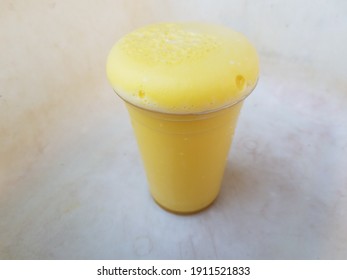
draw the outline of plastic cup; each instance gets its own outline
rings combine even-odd
[[[243,35],[224,27],[203,23],[160,23],[141,28],[127,35],[116,43],[110,53],[107,65],[108,78],[115,91],[125,102],[130,116],[145,169],[151,194],[156,202],[165,209],[177,213],[192,213],[202,210],[211,204],[219,194],[222,179],[237,120],[244,100],[255,87],[258,76],[258,58],[255,50]]]
[[[161,113],[148,110],[126,103],[146,172],[151,194],[155,201],[165,209],[178,213],[193,213],[208,207],[218,196],[229,151],[237,121],[243,102],[242,100],[232,106],[212,112],[201,114],[192,114],[182,115]]]

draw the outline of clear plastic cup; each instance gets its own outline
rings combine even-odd
[[[218,195],[237,120],[244,100],[255,87],[258,77],[258,57],[255,49],[243,35],[226,27],[207,23],[189,22],[187,23],[162,23],[154,24],[137,29],[121,38],[111,49],[107,63],[107,75],[112,86],[119,96],[126,102],[145,168],[151,193],[155,201],[165,209],[178,213],[192,213],[203,209],[212,203]]]
[[[177,213],[191,213],[199,211],[209,206],[218,196],[225,167],[235,128],[243,100],[235,104],[217,111],[199,114],[168,114],[148,110],[126,103],[146,172],[151,194],[156,202],[165,209]]]

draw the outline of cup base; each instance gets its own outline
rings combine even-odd
[[[193,215],[204,211],[208,208],[212,206],[217,199],[218,196],[210,202],[210,203],[203,207],[199,209],[191,211],[179,211],[173,210],[164,206],[157,201],[153,196],[151,196],[154,201],[159,207],[168,212],[176,215],[180,215],[182,216],[189,215]]]

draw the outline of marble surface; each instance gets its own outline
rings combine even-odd
[[[0,259],[347,259],[347,85],[345,76],[347,64],[341,55],[347,47],[345,10],[347,3],[340,1],[264,1],[250,5],[241,0],[167,1],[151,0],[105,1],[101,4],[95,1],[19,1],[5,0],[0,3],[0,36],[5,43],[0,46]],[[105,78],[105,63],[107,54],[114,41],[123,33],[150,22],[188,19],[213,21],[231,26],[246,34],[259,50],[261,61],[261,77],[257,88],[244,104],[225,172],[220,196],[210,208],[195,215],[181,216],[168,213],[155,204],[149,194],[145,176],[127,113],[120,99],[115,96]]]
[[[145,176],[126,111],[122,103],[106,85],[101,90],[104,100],[99,104],[89,104],[89,114],[77,117],[55,128],[56,134],[51,135],[47,145],[23,174],[1,189],[0,204],[0,257],[4,259],[172,259],[326,259],[347,258],[347,144],[347,99],[344,92],[337,92],[321,81],[307,80],[307,76],[295,75],[298,66],[287,64],[275,65],[270,61],[265,61],[261,78],[257,88],[247,100],[242,112],[225,173],[220,196],[210,208],[198,214],[187,216],[174,215],[163,210],[155,204],[148,193]],[[69,130],[69,134],[60,135],[63,130]]]

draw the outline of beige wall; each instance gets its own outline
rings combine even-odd
[[[52,138],[58,143],[74,137],[79,137],[78,128],[71,123],[80,123],[82,131],[84,125],[96,117],[108,118],[117,117],[116,110],[123,110],[114,98],[105,78],[105,61],[110,47],[121,35],[139,26],[157,21],[192,20],[206,20],[228,25],[246,34],[257,47],[264,62],[262,67],[268,67],[265,61],[270,58],[274,61],[294,61],[299,65],[303,65],[319,79],[326,78],[342,87],[346,87],[345,76],[347,72],[345,51],[347,47],[346,33],[347,21],[345,14],[347,10],[347,2],[336,0],[281,1],[211,0],[200,1],[194,0],[142,0],[89,1],[19,0],[15,1],[4,0],[0,1],[0,191],[2,186],[15,183],[15,178],[30,172],[30,165],[49,149]]]

